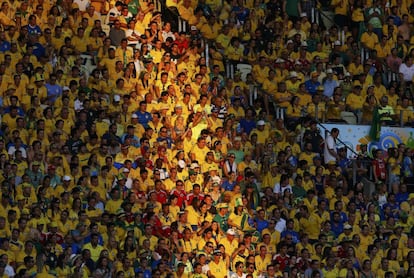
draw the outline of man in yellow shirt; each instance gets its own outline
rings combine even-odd
[[[208,40],[214,40],[218,37],[221,27],[219,23],[217,23],[215,14],[209,16],[208,23],[207,23],[202,26],[200,31],[203,36]]]
[[[209,266],[208,275],[210,277],[221,278],[225,278],[227,275],[227,268],[225,263],[222,258],[222,254],[220,250],[218,249],[216,250],[215,250],[213,254],[214,254],[213,260],[207,265]]]
[[[91,255],[91,259],[95,262],[97,262],[100,256],[100,254],[104,248],[104,247],[98,244],[99,242],[99,236],[97,233],[93,233],[91,236],[91,242],[84,245],[83,250],[87,249],[90,251]]]
[[[367,31],[363,33],[360,39],[361,42],[364,48],[365,47],[367,49],[372,50],[376,47],[374,46],[379,43],[378,37],[373,31],[373,26],[370,24],[368,24],[367,29]]]
[[[230,228],[231,229],[228,229],[226,233],[226,237],[220,240],[219,244],[221,244],[225,247],[225,251],[227,255],[231,256],[238,247],[238,242],[239,241],[235,240],[236,232],[234,229]]]

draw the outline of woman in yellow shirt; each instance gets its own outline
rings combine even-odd
[[[290,102],[290,104],[287,108],[287,110],[286,114],[288,118],[289,121],[295,121],[299,119],[302,115],[302,108],[300,105],[300,99],[297,95],[293,96]]]

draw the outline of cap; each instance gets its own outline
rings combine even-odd
[[[53,165],[49,165],[48,168],[48,170],[56,170],[56,167]]]
[[[286,61],[284,59],[278,58],[277,58],[275,62],[278,63],[283,63]]]
[[[71,181],[71,177],[67,175],[66,174],[63,178],[63,181]]]
[[[115,102],[119,102],[121,99],[122,98],[118,95],[114,95],[114,100]]]
[[[35,73],[35,82],[42,81],[44,81],[44,76],[41,74],[37,73],[36,75]]]
[[[351,76],[350,72],[346,72],[345,75],[345,77],[350,77]]]
[[[219,113],[220,112],[220,108],[216,107],[215,107],[211,109],[211,112],[214,113]]]
[[[338,40],[337,39],[334,43],[335,46],[341,46],[342,45],[340,41]]]
[[[184,107],[180,104],[176,104],[175,107],[175,109],[179,108],[183,108]]]
[[[350,229],[352,229],[352,226],[349,224],[345,224],[344,227],[345,230]]]
[[[22,195],[17,195],[16,197],[16,201],[26,200],[24,199],[26,198]]]
[[[298,60],[296,60],[295,63],[295,65],[302,65],[302,63]],[[297,72],[293,72],[291,73],[295,73]],[[297,75],[296,76],[297,78]],[[294,77],[294,76],[293,75],[293,77]]]
[[[191,26],[190,30],[193,31],[197,31],[197,27],[195,26]]]
[[[297,72],[293,71],[291,73],[290,71],[289,78],[297,78],[298,76]]]
[[[229,235],[231,235],[235,236],[236,234],[235,230],[231,228],[229,229],[228,229],[226,233]]]
[[[30,211],[26,208],[24,208],[21,212],[21,214],[30,214]]]
[[[138,119],[138,115],[134,114],[132,114],[131,118],[134,119]]]
[[[66,86],[64,86],[62,90],[63,91],[70,91],[70,88]]]
[[[216,207],[217,209],[221,209],[228,208],[228,204],[226,203],[219,203]]]
[[[303,41],[301,44],[302,47],[307,47],[308,45],[306,41]]]
[[[236,198],[235,201],[235,207],[242,206],[243,206],[242,198]]]
[[[219,249],[215,249],[213,253],[215,255],[221,255],[221,250]]]
[[[58,226],[56,222],[54,221],[50,223],[50,227],[53,228],[57,228]]]
[[[293,43],[293,41],[291,40],[289,40],[285,43],[288,44]]]
[[[257,123],[258,126],[262,126],[266,124],[265,123],[263,120],[259,120]]]
[[[300,17],[307,17],[307,13],[305,12],[304,12],[300,14]]]
[[[190,168],[191,169],[200,168],[199,164],[197,163],[191,163]]]
[[[212,165],[208,167],[208,171],[218,171],[218,166],[216,165]]]
[[[311,74],[311,78],[319,77],[319,73],[315,72],[312,72]]]
[[[326,70],[326,73],[329,74],[333,74],[333,70],[330,68]]]
[[[131,171],[127,168],[124,168],[123,171],[123,173],[128,173]]]
[[[178,162],[178,166],[183,169],[185,168],[186,164],[184,160],[179,160]]]

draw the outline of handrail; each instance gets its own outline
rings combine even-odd
[[[354,154],[357,156],[358,156],[358,153],[357,153],[351,148],[347,145],[343,141],[338,138],[335,139],[344,146],[345,146],[347,150],[349,150]],[[329,130],[322,124],[317,120],[316,119],[317,124],[322,127],[325,131],[325,133],[327,133],[331,134],[331,131]]]

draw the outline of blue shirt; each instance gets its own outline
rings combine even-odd
[[[237,183],[236,181],[235,181],[231,183],[227,180],[226,180],[222,183],[221,187],[226,191],[232,191],[234,187]]]
[[[149,127],[148,126],[148,124],[152,119],[152,117],[150,113],[148,112],[144,112],[138,111],[135,113],[138,117],[138,122],[145,128]]]
[[[131,139],[132,139],[131,141],[131,145],[135,147],[136,148],[140,147],[140,141],[138,137],[134,135],[133,135]],[[121,138],[121,143],[124,144],[125,142],[125,140],[128,135],[126,132]]]
[[[268,221],[264,220],[262,220],[256,219],[256,229],[261,233],[264,229],[268,227],[269,225]]]
[[[324,90],[323,95],[329,97],[330,99],[333,95],[334,91],[335,88],[339,86],[338,82],[335,80],[329,80],[327,79],[324,83]]]
[[[249,135],[252,130],[256,127],[256,122],[253,120],[248,120],[244,118],[240,120],[240,126],[243,130],[245,132]]]
[[[56,84],[54,85],[48,83],[44,86],[47,88],[47,93],[48,99],[50,96],[50,100],[54,102],[55,102],[58,97],[62,94],[62,87]]]
[[[331,230],[335,235],[337,237],[342,233],[344,228],[343,227],[343,223],[336,223],[332,221],[331,224]]]
[[[6,41],[4,41],[0,43],[0,52],[5,52],[10,50],[11,46],[10,42]]]
[[[298,233],[296,231],[292,230],[286,230],[281,233],[281,238],[284,238],[289,235],[292,237],[292,242],[296,244],[296,243],[300,242],[300,238]]]
[[[306,89],[312,96],[316,94],[317,92],[317,88],[321,85],[319,81],[315,82],[311,81],[313,80],[309,80],[305,82],[305,85]]]
[[[37,25],[34,26],[28,25],[26,26],[29,34],[32,35],[41,35],[42,33],[41,28]]]

